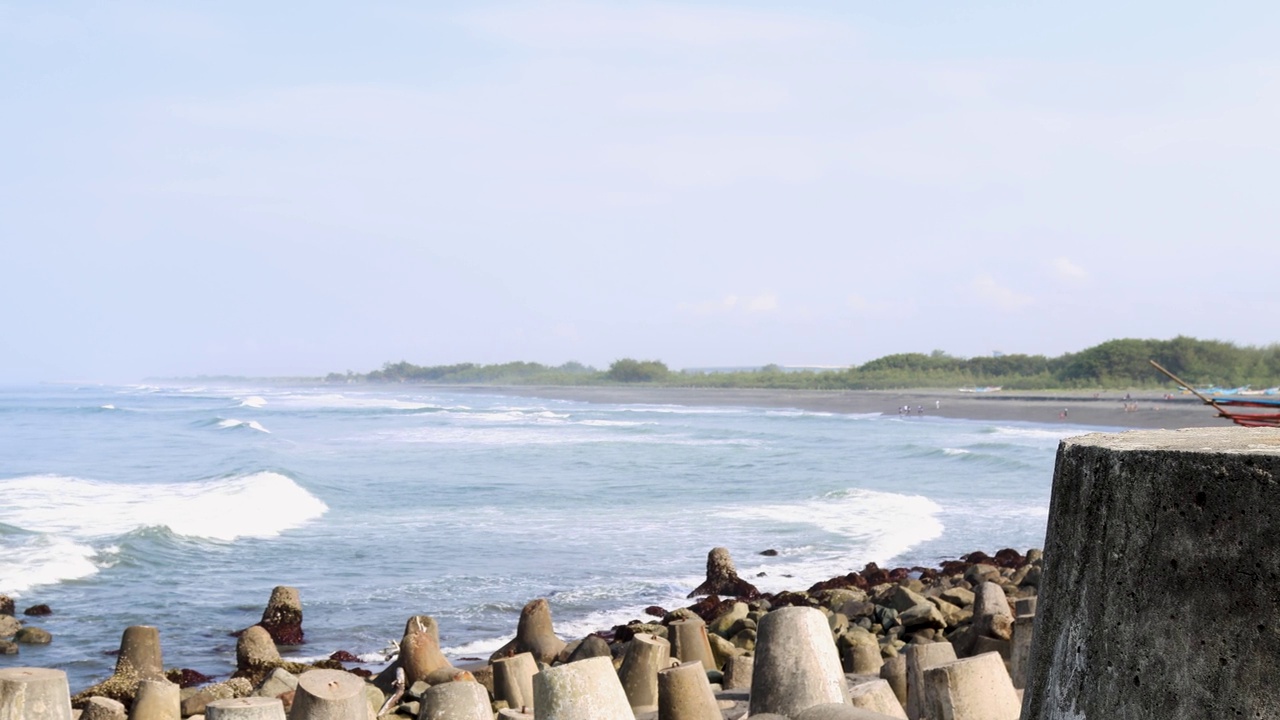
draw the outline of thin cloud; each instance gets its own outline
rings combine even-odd
[[[682,313],[701,316],[728,315],[752,315],[775,312],[779,307],[778,296],[774,293],[764,293],[759,295],[748,297],[744,297],[733,294],[728,294],[718,299],[692,303],[682,303],[676,307]]]
[[[1065,257],[1056,257],[1051,263],[1056,276],[1060,279],[1070,281],[1083,281],[1089,279],[1089,273],[1083,268]]]
[[[974,279],[970,285],[971,289],[980,301],[984,303],[1005,311],[1015,311],[1034,302],[1033,298],[1001,285],[990,274],[981,274]]]

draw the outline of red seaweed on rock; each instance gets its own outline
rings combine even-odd
[[[815,593],[824,590],[853,588],[865,590],[868,586],[866,579],[854,571],[845,575],[832,578],[828,580],[817,582],[808,589],[808,593]]]
[[[872,587],[878,585],[890,582],[890,577],[888,572],[880,568],[873,562],[869,562],[860,573],[863,578],[866,582],[868,587]]]
[[[305,641],[302,626],[302,609],[298,589],[291,587],[279,586],[274,588],[259,625],[266,629],[276,644],[288,646],[300,645]]]
[[[182,688],[187,688],[194,687],[210,683],[214,678],[189,668],[173,668],[165,672],[166,679]]]
[[[721,595],[747,599],[755,599],[760,597],[760,592],[755,586],[739,577],[728,550],[722,547],[712,548],[708,555],[706,569],[706,580],[687,596],[691,598],[704,595]]]
[[[362,663],[361,659],[349,652],[344,650],[337,650],[329,656],[329,659],[334,661],[350,663]]]

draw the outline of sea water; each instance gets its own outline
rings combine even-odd
[[[1084,428],[875,414],[857,415],[740,407],[593,404],[421,387],[38,387],[0,388],[0,593],[16,597],[18,609],[42,602],[55,614],[26,620],[53,633],[54,642],[0,658],[0,666],[29,665],[63,668],[76,691],[110,674],[122,629],[140,623],[160,628],[165,664],[223,677],[234,670],[234,632],[257,622],[274,585],[296,586],[303,601],[306,644],[284,650],[293,659],[317,659],[344,649],[380,668],[409,615],[430,614],[439,621],[442,643],[452,658],[485,657],[513,637],[520,609],[529,599],[548,597],[558,634],[569,639],[642,617],[647,606],[678,607],[702,580],[708,550],[727,546],[743,576],[765,591],[801,588],[874,562],[884,566],[932,565],[970,551],[1042,545],[1056,443]]]

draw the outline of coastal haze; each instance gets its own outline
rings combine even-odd
[[[868,3],[371,3],[357,11],[324,5],[0,2],[0,89],[14,111],[1,116],[0,233],[4,247],[0,381],[106,381],[197,375],[295,376],[369,370],[402,358],[419,364],[576,360],[599,367],[624,356],[661,358],[673,368],[759,364],[846,365],[897,352],[1060,354],[1116,337],[1191,336],[1265,345],[1280,304],[1270,286],[1241,279],[1280,260],[1271,232],[1280,83],[1271,32],[1280,9],[1268,3],[1234,3],[1225,9],[1089,3],[1056,8],[990,4],[922,8]]]

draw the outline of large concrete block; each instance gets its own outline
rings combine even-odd
[[[813,608],[793,606],[777,609],[764,616],[759,623],[759,638],[754,662],[750,708],[751,715],[770,713],[792,715],[816,705],[832,703],[849,703],[849,695],[836,646],[823,612]]]
[[[597,657],[545,669],[534,676],[534,713],[537,720],[636,720],[610,658]]]
[[[924,673],[927,669],[956,660],[957,656],[954,647],[948,642],[940,643],[914,644],[908,645],[904,650],[906,662],[907,699],[905,710],[909,720],[922,720],[924,705]]]
[[[1280,430],[1230,427],[1088,435],[1063,441],[1058,450],[1039,598],[1022,717],[1026,720],[1122,718],[1200,719],[1226,717],[1280,717],[1280,684],[1275,681],[1276,658],[1280,657],[1280,487]]]
[[[67,677],[63,670],[25,667],[0,668],[0,720],[71,720],[72,712]]]
[[[926,669],[924,676],[924,706],[922,715],[930,720],[1019,720],[1020,702],[1003,662],[998,653],[985,653]]]
[[[877,679],[853,685],[850,689],[851,704],[855,707],[871,711],[902,720],[907,720],[907,716],[903,707],[897,698],[888,681],[884,679]]]

